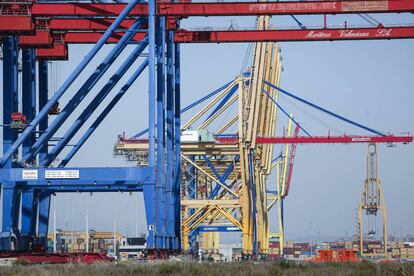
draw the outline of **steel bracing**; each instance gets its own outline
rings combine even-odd
[[[45,245],[47,235],[51,194],[67,192],[143,192],[148,230],[147,241],[148,249],[161,254],[181,250],[195,253],[197,243],[202,243],[205,250],[217,250],[220,232],[240,232],[244,256],[268,256],[270,238],[277,238],[282,246],[284,238],[283,202],[289,194],[297,143],[412,143],[412,136],[396,136],[382,133],[330,111],[280,88],[281,62],[278,41],[309,41],[405,39],[414,37],[414,25],[328,26],[326,14],[397,13],[414,12],[414,2],[409,0],[353,1],[306,1],[211,3],[131,0],[127,3],[52,2],[11,0],[0,2],[0,33],[3,57],[3,155],[0,159],[0,181],[2,189],[2,229],[0,239],[0,250],[31,251],[35,245]],[[148,69],[148,127],[130,139],[121,136],[114,149],[116,154],[123,154],[139,165],[125,168],[89,168],[67,167],[72,159],[144,71]],[[199,100],[185,107],[181,107],[180,43],[228,43],[233,42],[254,42],[251,67],[245,72]],[[311,136],[278,101],[283,94],[369,132],[374,135]],[[193,16],[258,16],[256,29],[206,30],[182,29],[179,22]],[[93,44],[89,51],[49,100],[49,62],[69,59],[69,44]],[[270,27],[270,17],[280,15],[324,15],[324,24],[320,27],[308,28],[295,18],[299,25],[296,29]],[[81,85],[74,86],[87,65],[94,59],[104,44],[113,44],[111,49]],[[289,118],[288,130],[280,136],[275,136],[279,113]],[[269,209],[277,207],[277,232],[271,231]],[[111,66],[118,66],[97,92],[93,90]],[[181,114],[205,103],[187,122],[181,122]],[[80,115],[74,116],[76,110],[89,94],[94,95]],[[104,100],[113,97],[93,121],[91,119]],[[123,61],[118,58],[128,45],[134,48]],[[282,153],[274,159],[274,144],[282,144]],[[22,68],[22,88],[18,87],[20,52]],[[56,143],[50,144],[58,130],[64,134]],[[78,140],[74,139],[84,124],[89,125]],[[268,181],[268,176],[276,170],[276,183]],[[62,124],[67,121],[73,122],[68,128],[62,130]],[[70,93],[68,102],[59,103],[60,99]],[[124,83],[120,89],[111,94],[118,83]],[[64,151],[70,143],[74,145],[69,151]],[[148,49],[148,57],[144,56],[144,49]],[[126,80],[123,75],[132,72]]]

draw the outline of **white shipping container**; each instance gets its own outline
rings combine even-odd
[[[181,142],[198,142],[199,139],[199,135],[197,130],[186,130],[181,133]]]

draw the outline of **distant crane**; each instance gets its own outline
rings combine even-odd
[[[359,243],[361,256],[372,257],[382,257],[387,255],[387,216],[385,203],[378,174],[378,165],[377,148],[376,144],[368,144],[367,165],[367,177],[364,183],[364,189],[361,201],[358,208],[358,222],[357,228],[359,232]],[[377,217],[379,210],[382,214],[383,234],[383,248],[382,252],[374,250],[372,252],[368,247],[365,251],[364,246],[363,217],[364,210],[367,217]],[[377,226],[367,225],[372,227],[368,231],[368,236],[373,236],[377,234],[375,227]]]

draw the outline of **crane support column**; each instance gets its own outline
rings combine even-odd
[[[18,207],[20,204],[20,191],[15,188],[15,182],[2,182],[2,230],[0,244],[0,251],[6,251],[15,250],[18,248],[17,241],[18,236],[19,238],[18,228],[18,224],[19,220],[18,216],[20,211]]]
[[[168,241],[167,248],[171,249],[175,249],[174,242],[174,233],[175,203],[173,191],[174,191],[174,117],[173,113],[174,95],[174,69],[173,65],[174,59],[174,53],[173,32],[168,30],[166,48],[167,60],[167,79],[166,86],[167,90],[166,101],[166,189],[167,199],[166,203],[167,219],[167,233]]]
[[[148,134],[149,138],[148,161],[148,166],[154,170],[155,170],[155,110],[156,106],[155,102],[156,82],[156,71],[155,67],[156,53],[156,49],[155,32],[156,28],[155,24],[156,14],[155,15],[156,7],[156,0],[148,0],[148,34],[149,52],[148,56],[149,82],[148,110],[149,130]],[[147,248],[151,250],[155,249],[155,233],[156,235],[155,206],[155,173],[152,173],[153,177],[151,180],[144,184],[143,188],[144,194],[145,207],[148,231],[147,239]]]
[[[38,203],[39,207],[38,216],[38,228],[37,239],[36,244],[39,245],[44,246],[45,249],[47,245],[47,239],[49,220],[50,206],[50,202],[51,194],[47,192],[39,192],[37,196],[38,196]]]
[[[165,192],[165,138],[164,134],[165,132],[165,124],[164,120],[165,116],[164,112],[165,84],[164,74],[165,56],[164,48],[165,42],[165,18],[160,18],[156,19],[156,44],[157,66],[157,145],[156,153],[157,158],[156,177],[157,177],[156,184],[156,208],[156,245],[157,249],[165,249],[165,235],[166,231],[165,226],[166,219],[165,212],[165,201],[166,197]]]
[[[39,106],[39,110],[42,110],[47,103],[48,101],[48,65],[47,61],[38,61],[38,74],[39,92],[38,96]],[[48,152],[48,146],[46,141],[41,147],[39,153],[39,160],[41,160],[45,158]],[[39,132],[41,133],[47,129],[48,127],[48,116],[46,116],[40,121],[39,126]]]
[[[18,56],[19,52],[18,47],[18,41],[17,37],[4,37],[3,44],[3,56],[4,54],[3,63],[3,124],[7,125],[11,123],[11,119],[12,113],[18,111]],[[9,126],[3,128],[3,153],[9,150],[12,144],[17,138],[17,133]],[[13,156],[6,159],[3,168],[11,168]]]
[[[36,115],[36,70],[35,49],[24,49],[22,52],[22,70],[23,68],[22,77],[22,112],[26,117],[27,122],[31,122]],[[31,133],[31,137],[23,142],[23,154],[28,153],[36,138],[34,133]],[[28,160],[28,163],[35,161],[33,158]]]
[[[3,119],[3,123],[6,127],[3,127],[3,153],[9,150],[14,141],[17,139],[17,131],[13,131],[11,126],[12,114],[14,112],[18,112],[18,57],[19,55],[18,40],[17,36],[10,36],[3,39]],[[19,192],[15,187],[15,182],[6,182],[6,181],[2,183],[2,211],[3,217],[2,230],[0,244],[0,250],[11,250],[17,247],[18,228],[20,205],[20,196]],[[14,156],[10,156],[4,159],[4,168],[12,168],[13,166],[12,160]]]
[[[174,143],[175,155],[174,159],[175,163],[174,172],[174,190],[173,190],[175,210],[174,216],[175,220],[174,222],[175,232],[175,247],[177,250],[181,249],[181,220],[180,218],[181,208],[178,207],[181,206],[180,200],[181,176],[181,147],[180,142],[181,134],[180,130],[181,124],[181,114],[180,89],[181,85],[180,80],[180,44],[176,43],[178,44],[174,44],[174,139]],[[179,22],[177,22],[177,27],[179,26]]]
[[[34,190],[22,190],[22,206],[21,213],[22,217],[21,232],[21,238],[19,242],[19,250],[26,251],[31,251],[32,247],[36,233],[36,227],[38,207],[38,200],[35,196]]]
[[[22,90],[22,110],[24,115],[26,116],[27,122],[31,122],[36,115],[36,70],[35,49],[24,49],[22,52],[22,65],[23,69],[22,76],[23,83]],[[33,191],[22,191],[22,206],[21,237],[19,244],[19,250],[30,251],[30,244],[35,234],[34,220],[36,219],[35,206],[34,195]],[[26,154],[34,143],[36,138],[34,133],[32,133],[30,138],[24,141],[23,146],[23,154]],[[28,163],[35,163],[36,159],[34,158],[28,160]]]

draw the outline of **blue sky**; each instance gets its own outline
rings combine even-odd
[[[385,41],[317,42],[310,43],[302,42],[281,43],[284,70],[280,85],[287,90],[373,128],[397,134],[404,132],[414,133],[413,86],[414,40]],[[322,235],[351,235],[355,233],[355,210],[360,200],[366,172],[366,145],[298,145],[291,191],[285,203],[286,234],[288,239],[306,236],[318,228]],[[142,194],[95,194],[91,197],[85,194],[57,195],[57,223],[59,228],[84,228],[84,200],[88,198],[90,227],[102,230],[111,230],[115,219],[120,230],[126,234],[134,234],[136,225],[139,233],[145,232],[146,227]],[[147,127],[147,73],[145,72],[72,161],[70,166],[132,166],[121,157],[114,158],[112,151],[117,135],[125,131],[128,137]],[[188,104],[232,79],[240,73],[248,45],[242,44],[210,44],[182,45],[182,106]],[[404,234],[414,234],[413,207],[411,203],[414,193],[414,145],[400,145],[394,149],[379,144],[379,172],[388,209],[389,232],[400,231]],[[281,104],[290,111],[294,112],[297,119],[313,135],[327,135],[328,128],[317,121],[322,121],[333,129],[353,134],[368,134],[363,131],[347,125],[301,105],[295,106],[282,97]],[[227,27],[231,24],[241,27],[253,26],[254,18],[236,18],[231,19],[225,18],[200,18],[185,20],[182,27],[207,26]],[[91,46],[69,46],[69,61],[59,62],[63,81]],[[111,46],[105,46],[103,50],[87,68],[82,76],[68,92],[75,92]],[[345,19],[350,24],[368,24],[356,16],[330,16],[327,21],[333,24],[342,24]],[[396,16],[375,16],[383,22],[414,22],[414,15],[403,15]],[[290,17],[273,17],[271,23],[277,26],[287,26],[296,24]],[[299,17],[306,25],[321,25],[322,19],[316,16],[307,18]],[[120,63],[112,67],[86,101],[91,98]],[[286,121],[281,114],[278,124],[279,134]],[[122,80],[111,95],[123,84]],[[130,51],[130,46],[119,60]],[[53,88],[57,88],[59,84],[54,82]]]

